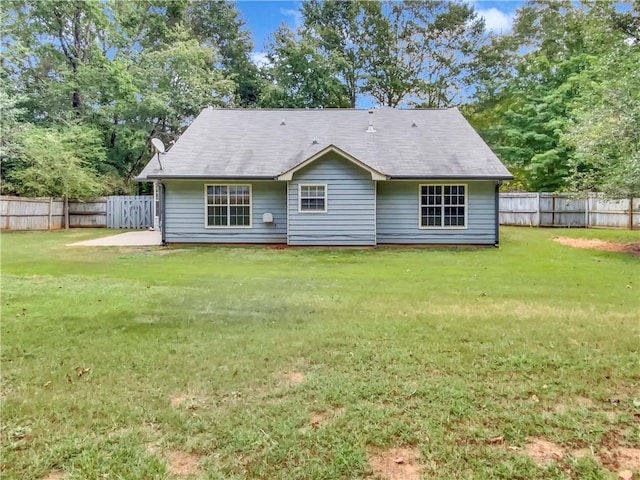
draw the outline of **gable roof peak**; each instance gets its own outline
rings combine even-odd
[[[372,180],[386,180],[387,176],[378,170],[373,168],[349,153],[333,144],[329,144],[324,148],[318,151],[309,157],[305,159],[293,167],[281,173],[277,177],[278,180],[292,180],[293,176],[296,172],[330,153],[333,153],[346,160],[352,163],[371,174]],[[314,144],[316,144],[317,140],[314,140]]]

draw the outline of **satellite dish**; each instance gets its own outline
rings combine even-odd
[[[161,171],[163,168],[162,164],[160,160],[160,154],[164,154],[165,152],[165,147],[163,143],[160,139],[156,138],[151,138],[151,142],[157,153],[157,160]]]
[[[156,138],[151,138],[151,142],[153,146],[159,154],[164,153],[165,153],[165,147],[163,143],[160,139]]]

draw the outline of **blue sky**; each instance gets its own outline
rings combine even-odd
[[[269,35],[284,21],[294,28],[300,20],[298,9],[301,1],[250,0],[237,0],[236,5],[242,13],[247,24],[247,28],[252,32],[255,46],[254,48],[257,55],[265,51],[269,40]],[[478,12],[485,18],[487,29],[497,33],[509,31],[511,27],[514,12],[523,2],[522,0],[500,1],[466,0],[473,4]]]

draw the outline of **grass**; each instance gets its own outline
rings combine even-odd
[[[502,229],[502,248],[273,249],[261,247],[69,248],[66,243],[106,233],[82,230],[47,233],[3,233],[2,238],[2,454],[2,479],[178,478],[189,473],[201,479],[341,479],[377,478],[368,461],[371,452],[394,447],[412,447],[420,454],[423,478],[457,479],[609,479],[620,466],[611,456],[616,447],[640,448],[639,407],[640,261],[627,254],[573,248],[551,241],[558,234],[618,241],[640,241],[638,231]],[[594,454],[581,459],[573,454],[541,466],[523,454],[530,438],[544,438],[570,451],[588,448]],[[190,472],[176,469],[170,458],[181,452],[198,465]]]

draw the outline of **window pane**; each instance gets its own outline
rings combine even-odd
[[[247,206],[235,206],[229,208],[230,214],[229,221],[230,219],[230,225],[235,226],[250,226],[250,208]]]
[[[300,188],[300,211],[325,211],[325,187],[316,185],[302,185]]]
[[[444,213],[444,226],[464,226],[464,219],[465,211],[464,207],[446,207]]]

